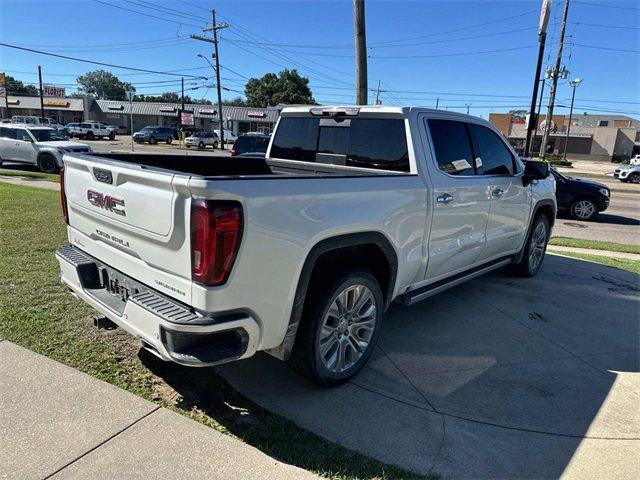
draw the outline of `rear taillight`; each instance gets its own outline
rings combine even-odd
[[[64,166],[60,171],[60,197],[62,212],[65,222],[69,225],[68,211],[67,200],[65,190],[65,171]]]
[[[211,200],[193,199],[191,209],[192,281],[208,286],[217,286],[225,283],[232,268],[241,240],[243,225],[243,214],[241,205],[237,202],[217,201]]]

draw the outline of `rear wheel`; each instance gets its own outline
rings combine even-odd
[[[46,173],[59,173],[59,167],[56,159],[52,155],[48,154],[45,154],[40,157],[39,162],[39,166],[42,171]]]
[[[213,145],[213,149],[217,149],[218,147],[218,142],[214,142]]]
[[[628,176],[628,181],[631,183],[637,184],[640,183],[640,173],[634,172]]]
[[[199,150],[200,149],[204,149],[205,147],[205,143],[202,141],[200,141],[198,145]]]
[[[289,362],[294,369],[307,378],[323,386],[336,386],[350,379],[363,367],[374,349],[381,326],[384,307],[384,301],[381,289],[375,277],[365,269],[342,275],[329,284],[314,305],[308,305],[303,313],[296,339]]]
[[[516,272],[523,276],[531,277],[537,274],[543,262],[546,252],[547,243],[549,238],[550,230],[549,222],[546,216],[542,214],[536,217],[531,229],[524,248],[523,256],[520,262],[515,265]]]
[[[85,136],[87,140],[93,140],[95,137],[94,133],[92,131],[88,131]]]
[[[570,215],[574,218],[581,220],[590,220],[597,214],[597,210],[595,202],[589,198],[580,198],[573,202],[570,208]]]

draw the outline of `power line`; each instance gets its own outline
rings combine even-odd
[[[593,27],[603,28],[620,29],[639,30],[640,28],[640,27],[629,26],[615,25],[596,24],[581,22],[567,22],[569,23],[577,25]]]
[[[465,52],[442,54],[420,55],[399,56],[397,55],[376,56],[370,55],[369,58],[378,59],[384,59],[382,58],[391,59],[404,59],[427,58],[452,57],[457,56],[479,55],[482,54],[496,53],[521,50],[534,48],[537,46],[534,45],[530,46],[525,46],[491,50],[469,52]]]
[[[605,47],[593,45],[589,45],[574,43],[571,44],[579,47],[595,49],[603,50],[620,52],[627,53],[640,53],[640,50],[622,49],[617,48]]]
[[[615,5],[602,4],[582,1],[576,0],[574,0],[573,3],[589,6],[605,8],[619,9],[623,10],[640,11],[640,9],[638,8],[630,7],[626,7]]]
[[[150,17],[167,22],[176,24],[180,25],[184,25],[191,26],[197,28],[201,28],[201,25],[190,24],[185,22],[178,21],[167,18],[154,15],[146,12],[142,12],[118,5],[111,4],[100,0],[92,0],[95,2],[100,4],[127,11],[148,17]]]
[[[174,76],[178,77],[185,76],[193,78],[206,78],[208,77],[197,76],[186,74],[173,73],[168,71],[164,72],[144,69],[113,64],[82,59],[74,57],[47,52],[39,50],[22,47],[5,43],[0,43],[0,46],[39,54],[59,58],[97,65],[121,69],[141,72],[155,74]]]

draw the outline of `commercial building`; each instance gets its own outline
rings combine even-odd
[[[624,158],[628,158],[640,153],[640,121],[624,115],[594,115],[585,113],[572,115],[567,146],[567,159],[574,160],[610,161]],[[512,145],[518,150],[523,150],[526,138],[526,127],[528,119],[523,119],[507,113],[491,113],[489,119],[509,140]],[[553,115],[551,130],[546,154],[553,154],[562,155],[564,151],[567,130],[569,126],[569,115]],[[532,152],[536,155],[539,151],[546,118],[542,116],[537,119],[535,136],[533,140]]]
[[[116,125],[131,131],[131,110],[133,110],[133,132],[146,126],[169,126],[174,127],[180,125],[181,103],[156,103],[98,100],[91,97],[46,97],[44,101],[45,116],[54,118],[63,124],[88,120],[93,120]],[[225,129],[231,130],[236,135],[252,131],[269,133],[273,130],[280,111],[275,107],[263,108],[223,106],[222,111]],[[210,131],[219,128],[218,110],[216,105],[185,104],[184,112],[194,127]],[[0,98],[0,108],[4,119],[14,115],[31,115],[40,116],[40,97],[8,96],[9,112],[4,98]]]

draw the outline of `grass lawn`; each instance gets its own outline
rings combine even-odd
[[[565,237],[552,237],[549,242],[549,245],[555,245],[569,247],[582,248],[618,252],[640,254],[640,245],[635,245],[623,244],[612,242],[577,239]]]
[[[221,431],[238,437],[273,457],[329,478],[343,480],[372,478],[387,479],[426,478],[396,467],[382,463],[328,441],[299,427],[289,420],[266,411],[235,391],[211,368],[188,368],[164,362],[145,352],[140,352],[137,340],[118,329],[106,332],[95,330],[90,320],[93,310],[83,303],[73,298],[58,281],[58,264],[54,257],[55,250],[66,241],[66,229],[61,216],[58,192],[0,183],[0,311],[0,336],[38,353],[45,355]]]
[[[5,176],[10,176],[25,177],[29,178],[45,180],[60,183],[60,175],[41,172],[36,170],[19,170],[3,168],[0,168],[0,175]]]

